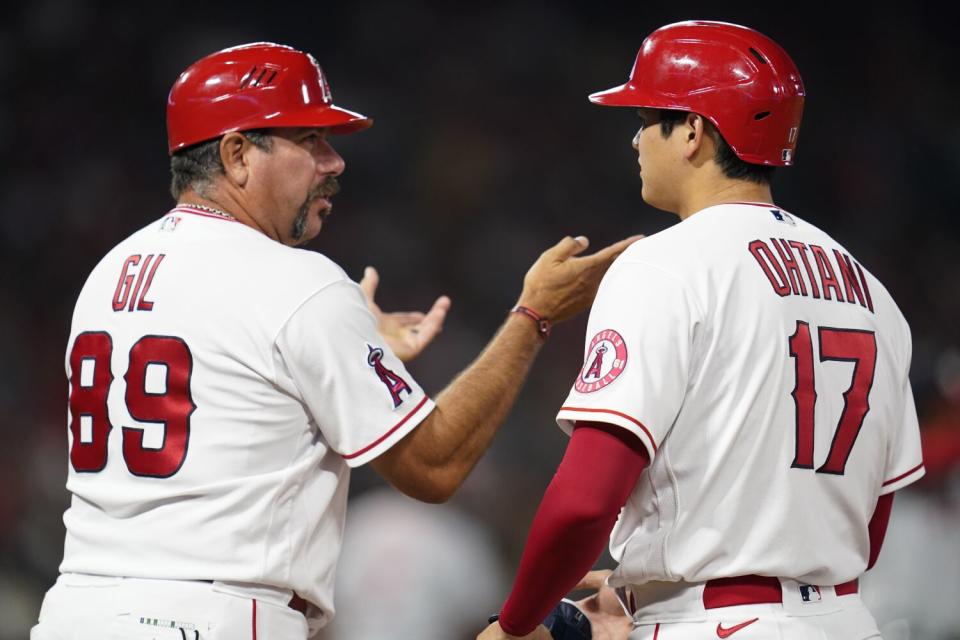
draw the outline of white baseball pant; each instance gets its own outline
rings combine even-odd
[[[292,593],[288,590],[220,582],[158,580],[63,574],[46,594],[37,624],[31,632],[30,640],[305,640],[308,635],[308,626],[304,615],[288,606]]]
[[[735,600],[742,595],[746,601],[755,590],[743,590],[741,586],[724,586],[719,589],[712,587],[705,598],[705,584],[658,583],[621,590],[621,598],[628,613],[633,612],[634,628],[628,640],[702,640],[710,638],[738,640],[857,640],[880,639],[881,635],[873,617],[861,600],[855,586],[838,596],[832,586],[818,586],[802,584],[789,579],[779,579],[781,587],[781,602],[771,602],[716,606],[717,602]]]

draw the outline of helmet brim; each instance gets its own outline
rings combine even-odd
[[[373,119],[358,113],[333,105],[325,105],[315,109],[304,109],[290,114],[278,114],[274,119],[268,116],[260,118],[256,128],[281,127],[315,127],[328,129],[330,134],[339,135],[351,134],[371,127],[373,123]]]
[[[177,145],[168,147],[168,154],[173,154],[185,148],[217,138],[231,132],[268,128],[288,128],[309,127],[326,128],[330,134],[337,135],[351,134],[372,127],[373,119],[358,113],[332,105],[324,105],[317,108],[303,109],[294,113],[260,116],[218,132],[214,135],[198,139],[187,138],[181,140]]]
[[[639,89],[630,81],[621,85],[608,89],[590,94],[588,98],[592,103],[604,106],[645,108],[679,108],[675,105],[668,104],[660,97],[649,96]]]

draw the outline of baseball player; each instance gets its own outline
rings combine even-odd
[[[681,223],[629,247],[605,275],[590,313],[583,365],[557,418],[572,440],[534,520],[515,583],[498,619],[479,638],[550,638],[539,622],[596,560],[606,539],[617,567],[608,579],[632,619],[631,640],[879,638],[876,624],[858,596],[858,579],[877,559],[895,491],[917,480],[924,472],[910,381],[911,340],[908,325],[884,286],[837,240],[773,202],[769,180],[775,167],[793,165],[805,92],[798,70],[784,49],[753,29],[719,22],[683,22],[659,28],[644,40],[627,83],[590,96],[596,104],[637,108],[641,127],[634,140],[645,202],[678,216]]]
[[[332,591],[351,469],[368,462],[400,491],[428,503],[446,501],[473,467],[503,420],[551,326],[588,307],[605,269],[631,239],[580,259],[587,239],[567,238],[544,253],[527,274],[517,307],[476,361],[432,401],[404,368],[439,332],[450,301],[441,297],[427,313],[385,314],[373,303],[377,274],[370,269],[359,286],[324,255],[294,247],[316,236],[328,214],[344,164],[328,137],[369,128],[371,119],[334,105],[323,73],[312,56],[283,45],[257,43],[219,51],[190,66],[172,86],[166,111],[176,207],[113,248],[92,271],[77,301],[66,356],[69,385],[69,461],[65,551],[60,577],[45,599],[32,640],[141,639],[239,640],[307,638],[334,615]]]

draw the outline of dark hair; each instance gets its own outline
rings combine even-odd
[[[193,189],[201,193],[217,175],[222,175],[225,171],[218,151],[222,136],[212,140],[205,141],[177,151],[172,155],[170,160],[171,178],[170,192],[174,199],[178,201],[182,194],[189,189]],[[272,150],[272,139],[264,129],[241,132],[257,147],[268,153]]]
[[[716,146],[714,160],[720,167],[723,173],[727,178],[744,180],[770,186],[775,167],[745,162],[738,157],[717,129],[710,121],[705,119],[707,131],[714,141]],[[659,113],[661,134],[665,138],[670,136],[675,126],[685,121],[688,111],[660,109]]]

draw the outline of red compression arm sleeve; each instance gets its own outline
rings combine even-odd
[[[530,530],[513,589],[500,614],[500,625],[509,635],[522,636],[533,631],[560,599],[573,588],[597,560],[620,511],[649,461],[648,453],[637,437],[623,428],[602,423],[578,422],[563,459],[541,502]]]
[[[870,553],[867,571],[874,566],[879,556],[887,528],[891,511],[894,493],[889,493],[879,497],[874,513],[868,526],[870,545]]]

